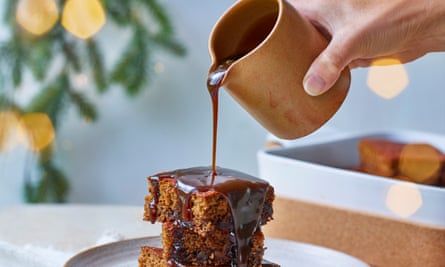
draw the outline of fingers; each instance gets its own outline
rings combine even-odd
[[[326,48],[312,64],[305,77],[303,83],[304,88],[309,95],[316,96],[323,94],[333,86],[338,79],[343,69],[348,66],[352,57],[351,52],[344,38],[334,36],[327,48]]]

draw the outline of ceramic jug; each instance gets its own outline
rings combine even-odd
[[[231,7],[220,19],[216,24],[210,36],[209,47],[212,63],[211,71],[227,60],[236,60],[229,68],[222,85],[229,93],[235,99],[258,121],[273,134],[283,139],[291,139],[307,135],[318,129],[336,113],[346,97],[350,84],[350,69],[345,69],[338,81],[328,92],[319,96],[310,96],[303,89],[303,79],[306,72],[315,58],[324,50],[328,42],[307,19],[300,15],[294,7],[286,0],[240,0]]]

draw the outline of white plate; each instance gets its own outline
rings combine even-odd
[[[333,250],[311,245],[289,241],[281,240],[270,240],[266,241],[267,248],[265,258],[271,261],[279,264],[283,267],[368,267],[370,266],[359,260],[345,254]],[[150,237],[146,238],[135,239],[117,242],[89,249],[73,257],[66,263],[65,267],[134,267],[138,265],[137,260],[141,246],[160,246],[160,237]]]
[[[420,142],[432,144],[445,153],[445,137],[441,135],[407,131],[389,131],[376,133],[360,134],[345,134],[335,135],[313,142],[306,142],[301,146],[296,142],[290,147],[264,151],[260,151],[258,155],[260,171],[260,177],[269,181],[274,186],[276,194],[283,197],[292,198],[322,205],[328,205],[359,212],[364,212],[392,219],[402,220],[445,229],[445,210],[442,205],[445,201],[445,189],[431,186],[420,185],[403,183],[397,180],[351,171],[341,168],[350,168],[359,166],[359,160],[357,144],[362,138],[381,138],[410,143]],[[392,197],[403,203],[409,203],[414,199],[416,205],[411,205],[408,215],[393,208],[388,203],[390,191]],[[393,194],[392,188],[402,188],[398,194]]]

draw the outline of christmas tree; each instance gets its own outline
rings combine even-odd
[[[149,85],[153,70],[153,55],[161,49],[181,57],[185,54],[185,49],[176,39],[171,21],[164,7],[156,0],[132,0],[128,1],[116,0],[6,0],[4,19],[10,30],[10,35],[0,46],[0,152],[5,146],[13,127],[19,127],[30,144],[29,148],[36,159],[39,172],[39,179],[31,179],[29,172],[25,172],[24,196],[27,202],[65,202],[69,188],[68,180],[62,169],[54,162],[54,133],[58,128],[65,110],[72,104],[76,107],[81,117],[88,121],[95,121],[98,117],[98,111],[92,101],[72,81],[74,77],[89,76],[94,82],[90,88],[103,95],[112,84],[120,85],[130,96],[134,96]],[[131,32],[131,37],[120,57],[110,69],[106,68],[101,48],[96,38],[105,22],[114,24]],[[21,104],[15,97],[14,91],[21,89],[24,75],[28,70],[41,88],[29,103]],[[62,65],[54,76],[48,74],[48,69],[62,60]]]

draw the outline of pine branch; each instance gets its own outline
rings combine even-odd
[[[0,52],[2,63],[2,68],[7,71],[2,71],[1,75],[3,80],[3,75],[10,77],[12,77],[11,79],[15,88],[21,84],[22,78],[22,71],[23,71],[21,59],[22,58],[21,49],[20,50],[21,45],[19,42],[18,38],[14,37],[14,38],[8,41],[0,46]]]
[[[159,25],[160,27],[160,34],[168,36],[171,36],[173,33],[173,27],[169,17],[166,12],[164,7],[156,0],[141,0],[148,8],[148,9]]]
[[[62,203],[66,201],[66,196],[69,190],[69,186],[68,181],[64,173],[58,168],[50,161],[42,164],[43,169],[45,172],[42,178],[43,181],[48,180],[48,191],[50,191],[45,194],[50,197],[47,201],[55,202],[58,203]]]
[[[159,46],[159,47],[168,51],[172,53],[177,56],[185,56],[186,54],[186,50],[184,46],[177,41],[170,37],[163,35],[156,35],[149,38]]]
[[[18,58],[14,58],[14,61],[12,67],[12,76],[14,87],[18,87],[21,84],[22,80],[22,67],[21,60]]]
[[[122,26],[127,26],[130,22],[129,17],[130,19],[131,13],[131,1],[113,0],[104,0],[105,7],[110,18],[119,25]]]
[[[102,54],[99,50],[96,42],[90,39],[87,43],[87,48],[88,58],[90,62],[90,66],[93,73],[94,79],[96,86],[97,90],[100,92],[105,92],[108,87],[108,85],[106,80],[106,76],[105,69],[103,61],[103,56]]]
[[[5,95],[4,94],[0,94],[0,111],[11,110],[20,112],[21,109],[20,108],[14,101]]]
[[[80,115],[84,118],[89,121],[95,121],[98,117],[96,109],[92,103],[86,98],[86,96],[78,92],[74,92],[73,90],[69,90],[69,94],[71,99],[73,103],[77,108]]]
[[[49,146],[39,153],[39,158],[40,176],[36,183],[29,177],[31,176],[30,172],[26,172],[25,176],[24,191],[24,197],[27,203],[42,203],[47,201],[48,195],[48,181],[45,177],[45,172],[43,169],[42,164],[51,160],[53,155],[53,147]]]
[[[28,203],[37,203],[37,200],[35,199],[34,192],[34,188],[32,184],[28,181],[26,181],[24,182],[23,191],[23,197],[27,204]]]
[[[64,40],[62,40],[62,50],[65,55],[66,58],[68,63],[71,65],[76,72],[80,72],[80,71],[82,67],[80,63],[78,55],[76,50],[74,44]]]
[[[7,90],[6,85],[10,79],[11,75],[10,74],[10,68],[11,64],[10,55],[10,48],[9,43],[1,43],[0,46],[0,91],[3,95]]]
[[[31,183],[30,181],[26,181],[25,186],[25,197],[28,202],[33,203],[54,202],[58,203],[62,203],[66,201],[66,196],[69,190],[69,186],[68,181],[64,173],[60,169],[55,166],[51,160],[46,160],[48,161],[40,162],[41,170],[41,176],[36,184]]]
[[[64,72],[63,72],[51,83],[45,88],[41,90],[39,94],[35,96],[26,110],[28,112],[42,112],[47,114],[50,118],[55,128],[57,128],[58,122],[63,109],[64,104],[66,99],[66,89],[69,88],[69,82],[68,78]]]
[[[44,171],[43,175],[42,176],[38,182],[37,185],[34,186],[34,198],[37,204],[38,203],[42,203],[47,202],[50,196],[49,180],[46,172]]]
[[[2,94],[0,94],[0,111],[2,111],[8,109],[15,103],[10,99],[4,95]]]
[[[90,120],[95,120],[97,116],[96,108],[83,94],[73,91],[68,78],[72,73],[89,72],[94,79],[96,89],[100,92],[105,92],[111,81],[124,87],[129,95],[135,95],[142,90],[149,81],[151,71],[150,60],[151,54],[156,52],[159,47],[169,52],[182,57],[185,53],[185,49],[174,37],[174,31],[173,26],[165,9],[158,0],[123,1],[119,0],[103,0],[108,18],[119,25],[132,30],[132,37],[122,56],[110,73],[106,70],[103,57],[99,46],[92,40],[86,41],[86,49],[78,50],[79,43],[84,41],[72,39],[59,21],[48,33],[38,37],[28,33],[19,26],[15,18],[18,0],[5,0],[4,20],[11,30],[11,35],[5,44],[0,44],[0,90],[10,84],[2,79],[11,79],[15,89],[22,84],[25,71],[30,69],[35,79],[39,81],[45,80],[49,67],[55,58],[62,58],[66,64],[61,73],[53,80],[46,84],[25,109],[20,108],[13,99],[7,98],[5,94],[0,94],[0,109],[15,109],[20,112],[42,112],[47,113],[56,129],[66,103],[70,103],[76,106],[81,116]],[[33,202],[56,201],[64,201],[68,190],[68,184],[65,176],[60,169],[56,167],[53,161],[52,148],[39,153],[40,159],[39,163],[42,173],[38,183],[34,184],[29,181],[25,183],[25,191],[26,199]],[[149,25],[145,25],[138,19],[141,13],[150,15],[153,22],[158,25],[157,32],[151,34]],[[88,58],[90,69],[81,60],[85,54]],[[59,6],[63,7],[66,0],[58,0]]]
[[[12,40],[9,44],[10,48],[9,46],[10,57],[12,65],[12,78],[14,87],[18,87],[21,83],[22,82],[23,62],[23,57],[25,53],[24,49],[23,49],[20,37],[16,34]]]
[[[53,157],[54,151],[54,147],[52,143],[51,145],[50,145],[41,151],[39,153],[39,163],[42,164],[51,161]]]
[[[25,181],[24,188],[24,193],[25,201],[28,203],[41,203],[46,202],[47,196],[48,195],[45,195],[47,191],[47,180],[40,179],[37,185],[34,184],[29,181]]]
[[[148,69],[149,55],[148,44],[146,39],[147,33],[141,25],[138,25],[134,27],[133,37],[129,44],[127,49],[115,67],[111,75],[112,81],[121,85],[126,88],[126,92],[130,95],[135,95],[141,90],[143,86],[147,84],[149,72]]]
[[[43,37],[34,40],[29,46],[31,50],[30,51],[27,62],[32,72],[34,77],[39,81],[43,81],[46,77],[47,72],[51,62],[52,62],[53,56],[52,49],[53,51],[53,40],[48,37]]]

